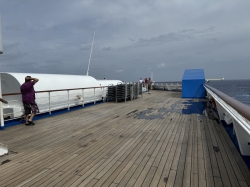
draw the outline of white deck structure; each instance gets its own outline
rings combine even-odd
[[[75,75],[69,75],[47,74],[13,73],[1,73],[1,78],[2,94],[20,93],[20,87],[24,82],[26,76],[28,75],[39,79],[39,81],[34,87],[36,92],[36,101],[39,107],[41,113],[48,112],[55,110],[84,104],[99,101],[103,99],[106,95],[107,88],[102,86],[107,86],[111,84],[116,85],[121,80],[97,80],[91,76]],[[3,112],[5,117],[15,118],[19,117],[23,114],[22,107],[22,102],[21,93],[16,95],[11,95],[1,97],[5,100],[9,102],[7,105],[3,104]],[[86,88],[92,88],[90,89],[84,89]]]

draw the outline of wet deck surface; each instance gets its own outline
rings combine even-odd
[[[0,132],[0,142],[7,144],[9,148],[10,154],[0,158],[0,186],[105,186],[118,187],[129,186],[188,186],[192,187],[199,186],[243,186],[250,186],[250,176],[249,171],[223,127],[210,117],[205,116],[203,112],[205,108],[204,101],[194,101],[181,99],[180,93],[153,90],[151,94],[144,94],[143,98],[123,103],[106,103],[36,121],[36,126],[17,125]]]

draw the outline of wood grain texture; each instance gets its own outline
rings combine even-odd
[[[182,99],[180,92],[172,92],[152,90],[150,95],[146,93],[141,97],[132,101],[117,103],[110,102],[47,118],[36,121],[36,125],[31,127],[21,125],[10,127],[4,131],[0,131],[0,141],[8,145],[10,154],[0,158],[0,174],[0,186],[16,186],[20,187],[37,186],[55,186],[59,187],[78,186],[115,186],[119,187],[130,186],[173,186],[177,187],[182,186],[192,187],[197,186],[249,186],[250,175],[247,167],[231,141],[222,125],[203,115],[195,114],[182,114],[183,104],[187,99]],[[216,152],[212,146],[218,146],[220,151]]]

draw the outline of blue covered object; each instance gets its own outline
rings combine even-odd
[[[202,69],[189,69],[185,70],[182,80],[182,98],[205,98],[206,94],[205,93],[205,89],[203,86],[204,83],[205,85],[205,77],[204,70]]]

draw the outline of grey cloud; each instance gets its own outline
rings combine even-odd
[[[5,30],[12,31],[21,31],[23,27],[21,26],[23,25],[16,24],[14,25],[8,25],[4,27]]]
[[[59,59],[54,59],[56,60],[46,60],[45,62],[46,64],[57,65],[61,64],[63,62]]]
[[[104,48],[103,49],[103,50],[108,51],[112,50],[112,48],[110,47],[106,47]]]
[[[9,53],[7,52],[5,53],[0,56],[0,60],[7,61],[5,60],[9,61],[12,61],[23,57],[28,55],[28,53],[26,52],[11,52]]]
[[[133,42],[137,41],[131,38],[128,39],[132,42]]]
[[[115,70],[116,73],[121,73],[125,70]]]
[[[164,63],[162,63],[158,65],[157,68],[162,68],[166,67],[166,64]]]
[[[62,60],[58,59],[54,60],[47,60],[43,63],[39,63],[39,67],[44,69],[49,68],[53,68],[51,69],[56,68],[57,68],[61,66],[62,64],[63,66],[63,64]]]
[[[39,64],[35,62],[19,61],[21,62],[5,63],[4,63],[2,67],[6,70],[4,71],[11,72],[25,72],[30,73],[35,72],[39,72]]]
[[[1,6],[4,54],[0,54],[1,71],[8,71],[25,72],[30,71],[46,73],[81,74],[86,74],[93,32],[96,31],[95,41],[90,68],[90,75],[97,78],[123,79],[129,81],[137,80],[141,77],[148,77],[152,70],[155,80],[180,80],[185,68],[204,68],[208,76],[215,78],[221,69],[226,72],[233,68],[238,70],[230,76],[238,78],[250,78],[246,72],[249,68],[249,60],[250,30],[249,21],[250,13],[248,9],[250,1],[246,0],[238,1],[227,0],[217,1],[201,1],[194,3],[172,0],[167,3],[161,0],[120,1],[96,0],[88,1],[76,0],[66,1],[56,0],[52,1],[48,0],[39,1],[33,0],[12,0],[10,1],[1,1]],[[218,70],[209,71],[215,64]],[[156,68],[162,64],[166,65],[161,68]],[[23,66],[29,67],[28,71]]]
[[[85,51],[87,50],[90,50],[91,46],[83,46],[79,49]]]
[[[164,34],[162,34],[156,37],[154,37],[147,39],[140,39],[136,42],[130,46],[127,47],[142,47],[149,46],[160,45],[168,43],[176,42],[180,42],[188,40],[193,40],[204,39],[208,36],[210,36],[215,32],[215,28],[213,27],[212,27],[202,30],[189,29],[183,30],[176,32],[171,32]]]
[[[192,29],[184,29],[179,31],[181,33],[183,33],[194,32],[196,30]]]
[[[170,54],[170,55],[175,53],[173,52],[175,51],[170,51],[166,52],[166,54]]]
[[[217,38],[211,38],[209,39],[208,40],[208,41],[215,42],[219,41],[218,40]]]
[[[13,43],[4,45],[5,50],[7,50],[7,51],[15,48],[19,46],[20,44],[20,42],[15,42]]]

